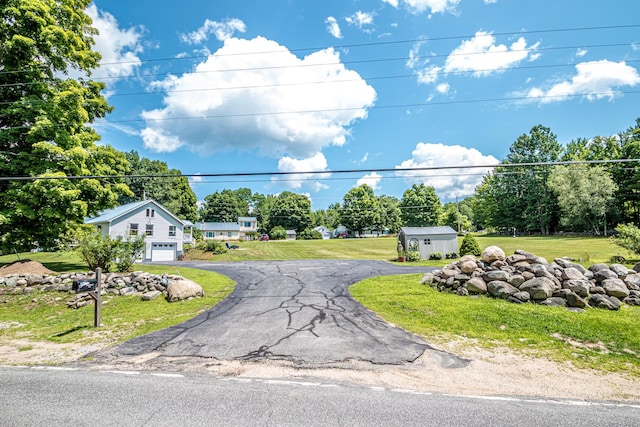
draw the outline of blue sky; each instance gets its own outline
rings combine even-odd
[[[640,2],[578,0],[312,0],[228,1],[95,1],[87,10],[100,32],[95,47],[103,56],[102,65],[91,77],[107,82],[106,97],[116,111],[95,125],[104,142],[122,151],[136,150],[144,157],[161,160],[187,174],[327,171],[495,164],[505,157],[513,140],[539,123],[552,129],[562,144],[580,137],[608,136],[629,128],[640,115]],[[267,195],[287,190],[309,195],[314,211],[339,201],[350,188],[366,182],[378,193],[401,197],[404,190],[419,181],[434,187],[443,202],[472,195],[484,169],[462,170],[310,175],[278,177],[228,178],[194,177],[191,182],[199,200],[218,190],[245,187]]]

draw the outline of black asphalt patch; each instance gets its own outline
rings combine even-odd
[[[324,261],[271,261],[228,263],[182,262],[171,265],[214,271],[229,277],[236,282],[236,287],[230,296],[208,311],[181,324],[132,339],[117,346],[91,355],[95,363],[108,358],[110,362],[150,354],[157,358],[208,358],[222,360],[256,361],[263,360],[284,360],[300,365],[321,365],[351,361],[364,361],[376,364],[398,365],[413,362],[431,347],[422,338],[389,324],[354,300],[347,291],[350,285],[369,277],[397,274],[422,273],[430,269],[426,267],[405,267],[377,261]],[[460,360],[452,360],[444,354],[443,365],[459,365]]]

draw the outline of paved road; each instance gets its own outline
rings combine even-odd
[[[252,361],[268,359],[287,360],[299,365],[323,365],[353,360],[370,362],[376,364],[402,364],[412,362],[430,347],[424,340],[384,321],[352,299],[348,292],[349,285],[366,278],[383,275],[424,272],[426,267],[404,267],[376,261],[271,261],[230,263],[181,262],[176,265],[220,272],[237,282],[236,289],[229,297],[210,310],[184,323],[134,339],[94,355],[94,359],[97,363],[152,354],[158,359],[188,357]],[[467,361],[443,353],[438,362],[448,366],[463,366]]]
[[[199,373],[182,374],[157,372],[125,372],[15,368],[0,368],[0,426],[301,426],[508,426],[529,427],[562,426],[640,426],[640,405],[515,397],[476,397],[452,396],[378,387],[370,387],[305,379],[294,381],[225,378]]]

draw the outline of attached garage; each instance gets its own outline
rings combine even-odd
[[[171,261],[176,261],[176,243],[152,243],[151,260],[152,262]]]

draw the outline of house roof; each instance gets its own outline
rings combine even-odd
[[[285,233],[288,234],[297,234],[295,230],[285,230]]]
[[[407,235],[435,235],[452,234],[457,235],[457,233],[454,229],[449,226],[437,226],[433,227],[402,227],[400,231]]]
[[[141,201],[133,202],[100,212],[96,217],[84,220],[86,224],[110,223],[129,213],[145,207],[151,203],[156,209],[160,209],[180,223],[185,225],[185,222],[174,215],[159,203],[151,199]]]
[[[197,225],[199,230],[204,231],[240,231],[240,227],[238,223],[224,222],[202,222]]]
[[[255,217],[238,217],[238,221],[257,221],[257,218]]]

